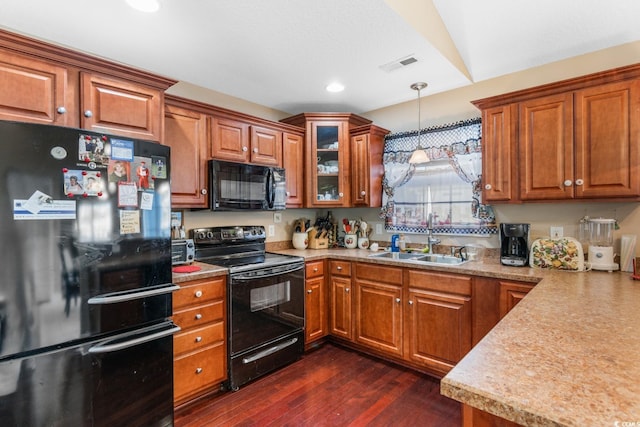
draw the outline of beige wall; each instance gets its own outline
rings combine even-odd
[[[422,127],[450,123],[469,118],[479,117],[479,112],[470,101],[551,82],[640,62],[640,41],[625,45],[481,82],[462,88],[421,98]],[[499,222],[526,222],[532,224],[531,238],[548,235],[550,226],[562,226],[566,236],[575,236],[579,219],[585,215],[618,219],[621,228],[616,233],[616,251],[619,251],[619,237],[623,234],[640,234],[640,206],[636,203],[574,203],[507,205],[493,205]],[[315,218],[316,211],[306,209],[290,209],[283,212],[283,221],[279,224],[273,223],[273,214],[268,212],[251,213],[185,212],[185,223],[188,228],[210,225],[253,224],[275,226],[276,234],[267,241],[290,240],[293,221],[300,217]],[[180,83],[168,92],[272,120],[287,117],[286,113],[270,109],[221,94],[201,89],[191,85]],[[417,126],[417,103],[413,101],[362,114],[377,124],[394,132],[415,130]],[[355,219],[362,218],[373,224],[383,224],[378,217],[378,209],[336,209],[331,211],[338,220],[345,217]],[[444,244],[460,244],[477,243],[489,247],[499,246],[498,237],[486,238],[442,237]],[[424,243],[423,236],[413,235],[408,237],[411,242]],[[389,233],[372,236],[376,240],[390,241]],[[326,209],[316,214],[325,215]],[[407,91],[411,82],[407,82]]]

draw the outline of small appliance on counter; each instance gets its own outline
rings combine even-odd
[[[511,266],[527,266],[529,262],[528,255],[529,255],[528,246],[530,224],[516,223],[500,223],[500,233],[501,251],[500,258],[501,264]]]
[[[588,226],[588,259],[591,269],[596,270],[602,270],[611,272],[619,268],[618,264],[614,263],[613,240],[613,234],[616,222],[614,219],[595,218],[587,220]]]

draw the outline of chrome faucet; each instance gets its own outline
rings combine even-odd
[[[428,216],[427,225],[427,242],[430,255],[432,252],[433,254],[433,245],[438,244],[442,241],[440,239],[433,237],[433,214],[429,212]]]

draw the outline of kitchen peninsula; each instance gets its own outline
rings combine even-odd
[[[392,266],[502,280],[538,283],[521,302],[506,315],[441,381],[441,393],[465,404],[463,416],[467,425],[480,425],[470,417],[480,414],[475,408],[523,425],[534,426],[613,425],[615,421],[624,422],[640,420],[640,366],[638,359],[640,344],[637,339],[640,321],[637,311],[640,301],[640,283],[633,281],[628,273],[584,272],[574,273],[501,266],[495,259],[467,263],[457,266],[421,266],[397,260],[370,257],[370,251],[337,249],[319,250],[299,250],[289,249],[277,252],[304,257],[307,262],[326,260]]]

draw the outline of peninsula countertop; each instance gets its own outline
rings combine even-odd
[[[528,426],[599,426],[640,425],[640,282],[633,281],[628,273],[543,271],[538,269],[503,266],[494,260],[470,262],[457,266],[418,266],[398,260],[370,257],[371,252],[363,250],[329,249],[324,250],[302,250],[288,249],[275,252],[300,256],[306,260],[335,259],[367,262],[540,283],[485,336],[441,381],[441,394],[495,415]],[[221,270],[213,270],[211,274],[220,274]]]

